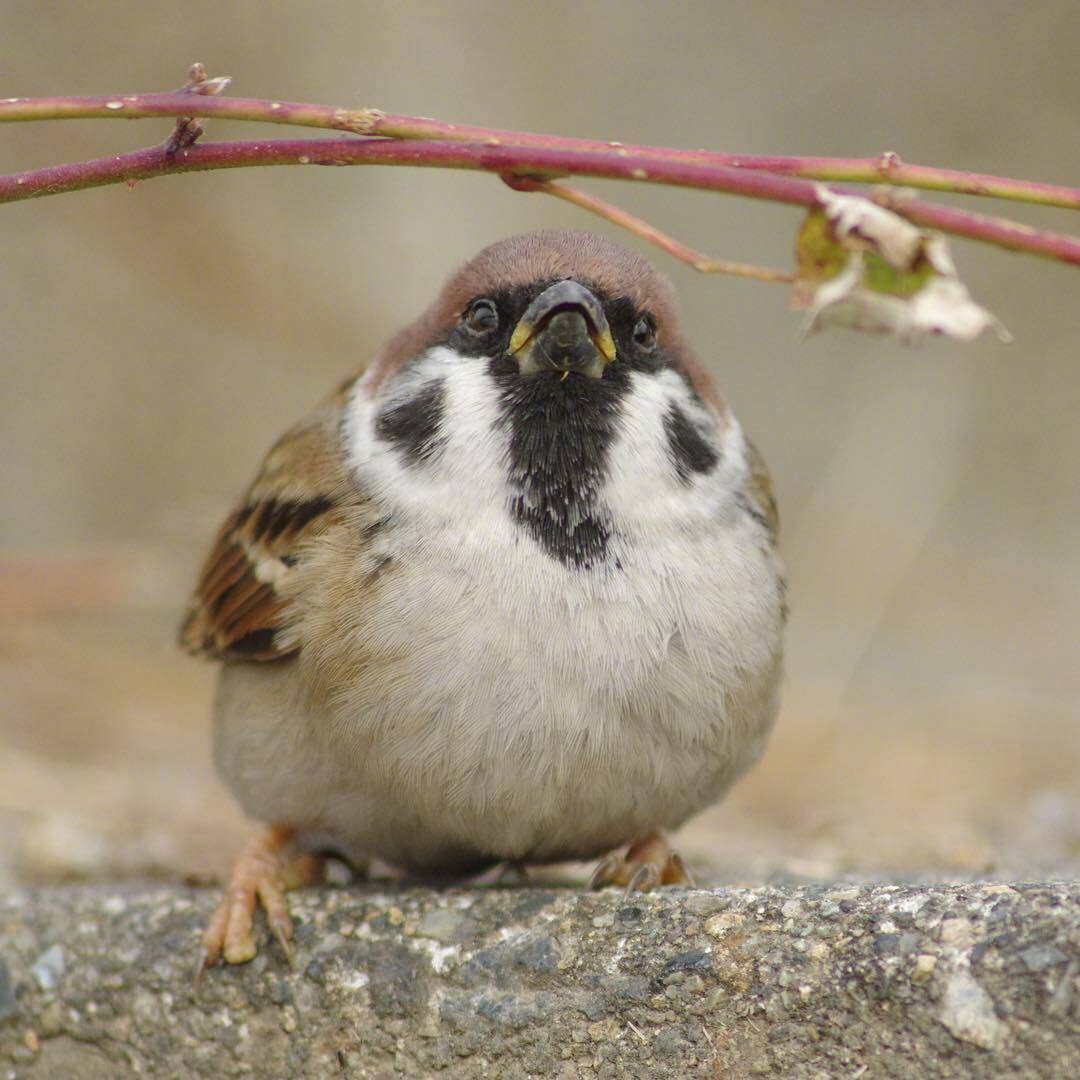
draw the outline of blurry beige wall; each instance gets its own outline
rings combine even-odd
[[[115,794],[166,747],[184,746],[204,773],[209,670],[172,653],[171,628],[211,534],[272,440],[424,305],[448,270],[489,241],[539,226],[607,227],[556,201],[514,193],[489,176],[420,170],[291,168],[182,176],[11,205],[0,209],[2,588],[8,606],[0,694],[0,811],[23,830],[39,822],[41,803],[83,792],[85,820],[104,788],[129,811],[144,796]],[[785,708],[773,753],[715,824],[718,832],[771,826],[785,851],[819,853],[831,866],[916,862],[975,868],[1054,819],[1056,858],[1079,855],[1080,637],[1080,277],[1075,269],[958,242],[953,251],[973,293],[1009,326],[1016,343],[931,344],[919,349],[837,331],[802,342],[782,288],[697,275],[655,254],[680,291],[686,327],[771,465],[779,497],[793,604]],[[1075,184],[1080,182],[1080,2],[963,2],[567,3],[59,3],[7,1],[0,5],[0,95],[88,94],[174,88],[193,59],[232,77],[235,94],[381,108],[494,126],[744,152],[867,155],[892,149],[907,160]],[[794,210],[704,194],[597,183],[589,186],[716,256],[785,265],[799,217]],[[0,128],[0,172],[92,157],[162,141],[169,123],[84,121]],[[979,208],[1078,232],[1076,216],[987,203]],[[253,137],[251,126],[213,122],[208,137]],[[56,779],[89,760],[103,771],[95,781]]]

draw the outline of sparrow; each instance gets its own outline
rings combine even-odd
[[[671,287],[643,258],[594,234],[543,230],[494,243],[453,273],[429,309],[389,341],[370,365],[276,442],[244,498],[222,526],[203,567],[180,636],[186,650],[221,662],[213,714],[215,766],[246,812],[269,827],[237,860],[224,898],[204,934],[200,968],[254,957],[252,918],[259,901],[286,954],[293,930],[283,890],[319,878],[321,854],[332,852],[362,872],[372,857],[424,879],[461,879],[490,868],[601,858],[590,883],[639,889],[691,880],[663,835],[718,799],[761,754],[776,716],[786,607],[774,501],[766,466],[681,334]]]

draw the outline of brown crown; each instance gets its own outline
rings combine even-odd
[[[380,352],[363,380],[372,394],[381,382],[453,326],[471,299],[510,287],[570,278],[590,283],[610,297],[628,297],[637,308],[650,310],[656,320],[658,341],[675,360],[676,366],[687,374],[700,396],[722,413],[725,407],[710,379],[679,333],[671,284],[642,257],[598,235],[575,230],[544,230],[514,236],[486,247],[451,275],[435,301],[418,319],[392,338]]]

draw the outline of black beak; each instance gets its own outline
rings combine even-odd
[[[516,357],[521,374],[548,371],[574,372],[600,378],[606,365],[615,359],[616,351],[612,336],[600,302],[592,292],[579,283],[569,279],[555,283],[534,299],[515,328],[509,343],[509,354]]]

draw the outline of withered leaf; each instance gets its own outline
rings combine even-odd
[[[994,316],[972,300],[956,271],[943,236],[923,231],[898,214],[861,196],[837,195],[821,184],[815,189],[820,204],[809,211],[796,238],[797,277],[792,305],[808,311],[806,333],[833,326],[893,334],[910,343],[930,334],[942,334],[967,343],[989,326],[1003,342],[1011,336]]]

